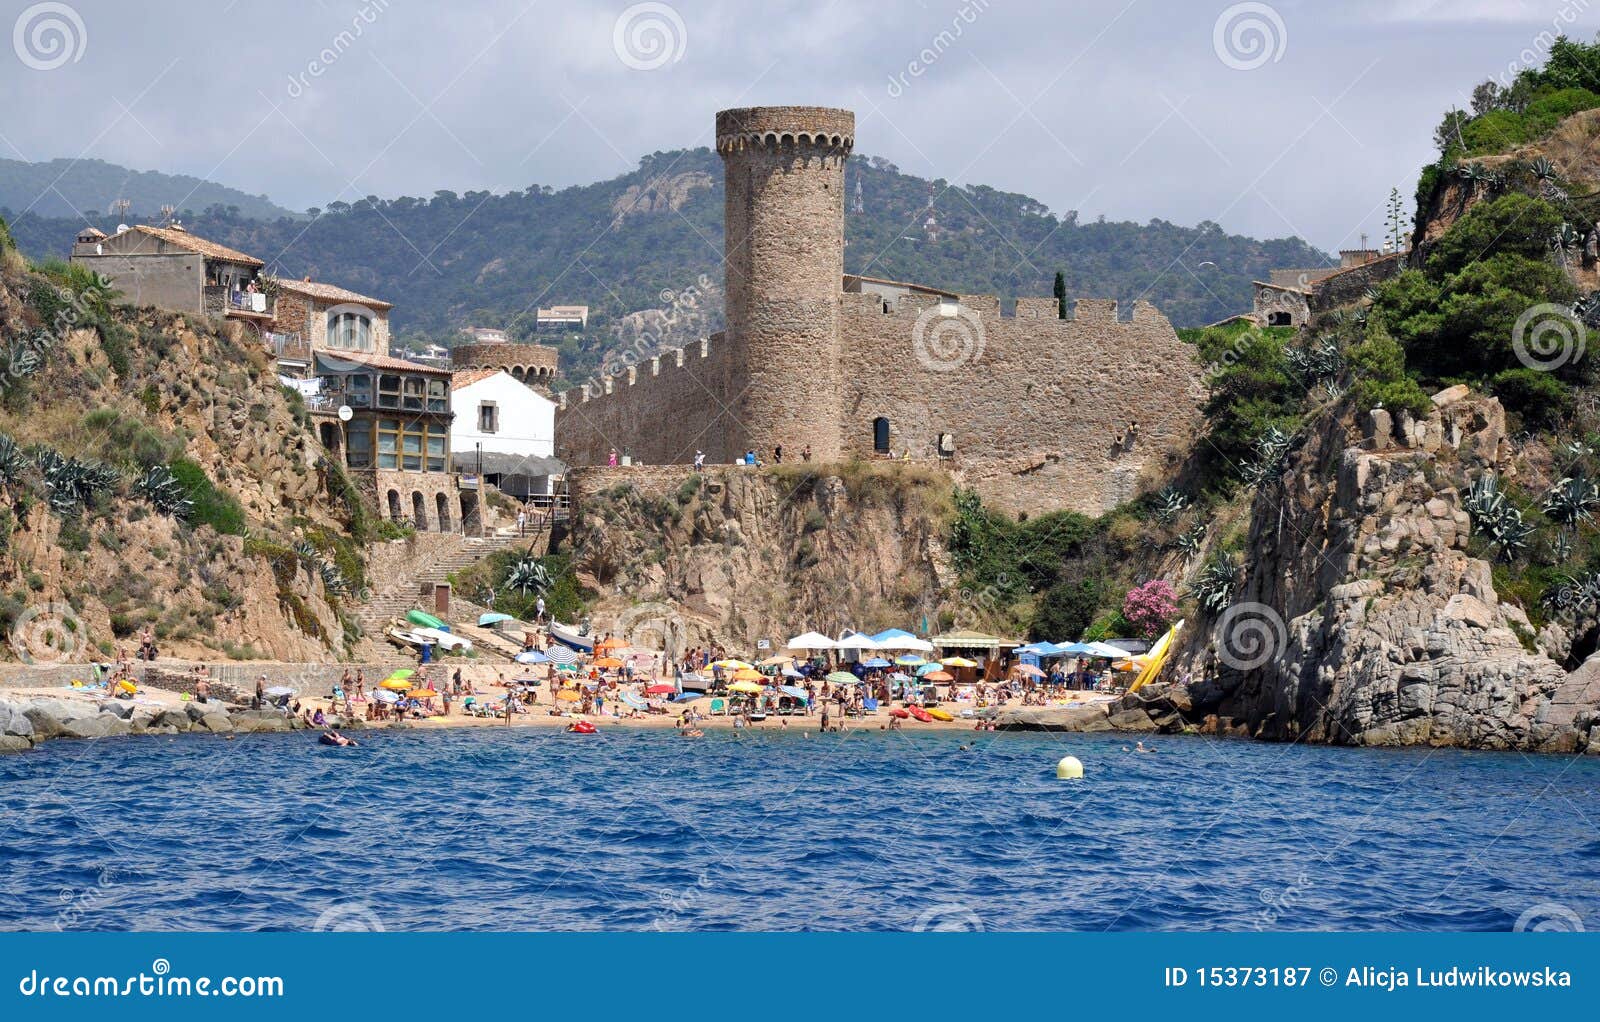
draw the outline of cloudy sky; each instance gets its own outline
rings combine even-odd
[[[210,178],[300,209],[337,199],[594,182],[630,170],[643,153],[709,143],[714,111],[723,107],[786,103],[844,106],[857,111],[857,152],[889,158],[907,172],[1017,191],[1084,218],[1208,220],[1257,237],[1298,234],[1326,249],[1354,246],[1361,231],[1378,238],[1390,187],[1409,197],[1443,110],[1463,104],[1474,83],[1516,66],[1555,27],[1587,40],[1600,28],[1600,5],[1578,0],[1363,0],[1226,4],[1220,0],[874,0],[629,3],[624,0],[214,0],[2,2],[0,25],[12,25],[12,52],[0,51],[0,95],[14,97],[0,123],[0,156],[32,160],[78,156]]]

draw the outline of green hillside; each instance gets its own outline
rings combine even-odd
[[[179,209],[202,210],[212,206],[233,207],[244,217],[275,218],[295,215],[261,195],[256,196],[192,176],[133,170],[100,160],[86,159],[74,160],[60,159],[34,163],[0,158],[0,208],[9,214],[27,211],[45,218],[112,215],[111,203],[123,198],[131,203],[127,217],[147,220],[156,216],[165,204]]]
[[[185,219],[188,229],[256,255],[290,276],[310,275],[396,302],[394,321],[401,336],[447,339],[462,325],[503,326],[529,336],[534,307],[558,303],[591,305],[594,314],[588,335],[564,339],[566,375],[570,378],[597,364],[620,314],[660,307],[662,291],[683,292],[705,274],[721,285],[722,167],[713,151],[698,149],[650,155],[634,172],[612,180],[558,191],[538,186],[502,195],[477,192],[331,204],[311,221],[261,220],[217,208]],[[1250,280],[1264,278],[1271,267],[1326,265],[1330,258],[1297,239],[1260,241],[1227,233],[1212,222],[1185,228],[1168,222],[1079,222],[1074,212],[1058,218],[1034,199],[981,186],[957,188],[902,173],[885,161],[856,156],[847,169],[846,270],[875,276],[914,280],[968,293],[1049,295],[1056,271],[1065,273],[1069,295],[1151,300],[1180,326],[1202,325],[1250,307]],[[20,247],[35,257],[64,253],[79,222],[29,215],[11,223]]]

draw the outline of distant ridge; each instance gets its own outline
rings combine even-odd
[[[240,217],[274,219],[297,214],[273,203],[264,195],[254,195],[193,176],[134,170],[98,159],[56,159],[39,163],[0,158],[0,208],[18,215],[25,210],[42,217],[62,218],[93,217],[110,214],[113,201],[126,198],[131,203],[128,218],[152,219],[165,204],[198,213],[211,206],[236,207]]]

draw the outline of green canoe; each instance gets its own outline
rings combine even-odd
[[[446,623],[436,617],[416,609],[407,612],[407,620],[412,624],[422,627],[442,629],[448,629]]]

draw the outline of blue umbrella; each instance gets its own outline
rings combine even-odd
[[[891,666],[890,661],[876,657],[863,662],[862,666],[869,668],[885,668]]]
[[[936,662],[924,665],[916,670],[916,675],[919,677],[942,669],[942,665]]]
[[[516,655],[515,662],[522,664],[537,664],[550,662],[552,658],[536,650],[528,650]]]
[[[503,622],[514,620],[512,616],[507,614],[496,612],[489,612],[479,616],[477,623],[480,627],[486,627]]]

